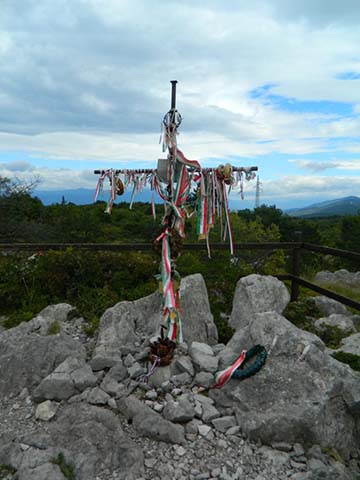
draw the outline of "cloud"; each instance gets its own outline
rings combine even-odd
[[[283,176],[275,180],[262,180],[263,187],[262,199],[271,201],[288,199],[289,200],[296,198],[300,200],[305,198],[307,199],[323,197],[328,198],[337,198],[352,195],[360,196],[360,177],[356,176],[334,176],[330,177],[324,176],[307,176],[294,175],[290,176]]]
[[[315,172],[319,172],[324,171],[328,169],[355,170],[360,170],[360,159],[347,160],[327,161],[317,161],[297,159],[295,160],[290,160],[288,161],[295,164],[300,168],[309,170]]]
[[[22,0],[20,16],[17,3],[5,0],[1,3],[0,36],[0,152],[21,152],[38,159],[46,159],[48,167],[40,170],[44,186],[54,188],[61,183],[81,186],[90,185],[88,162],[98,162],[98,168],[125,166],[155,166],[157,158],[163,155],[158,144],[159,124],[170,103],[170,79],[178,78],[178,107],[184,117],[178,143],[187,156],[201,160],[203,165],[215,165],[227,159],[248,165],[257,163],[257,158],[271,154],[304,155],[328,152],[330,160],[322,163],[298,158],[294,165],[318,173],[331,168],[352,171],[358,169],[358,162],[346,158],[346,153],[360,153],[360,90],[358,86],[360,29],[354,27],[360,21],[360,11],[357,0],[326,0],[295,2],[284,0],[255,0],[251,2],[200,0],[167,1],[152,0],[55,0],[48,2]],[[274,177],[282,181],[280,173],[286,162],[273,162]],[[14,172],[16,167],[26,175],[26,167],[3,165],[1,171]],[[51,168],[60,161],[70,162],[68,169]]]
[[[10,172],[24,172],[33,171],[35,167],[33,165],[26,161],[18,160],[19,161],[14,161],[7,163],[0,164],[0,168],[7,170]]]

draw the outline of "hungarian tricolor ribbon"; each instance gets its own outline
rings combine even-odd
[[[220,388],[224,386],[230,379],[231,378],[233,373],[241,366],[244,361],[246,357],[247,350],[243,350],[241,354],[238,358],[234,363],[234,364],[224,370],[223,370],[219,372],[215,375],[215,382],[216,382],[213,388]]]

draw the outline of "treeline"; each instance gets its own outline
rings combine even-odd
[[[9,327],[31,318],[49,303],[68,302],[76,306],[89,323],[89,331],[95,328],[99,318],[106,308],[122,300],[133,300],[153,292],[158,287],[154,275],[158,274],[160,258],[156,253],[84,253],[71,248],[65,251],[36,252],[32,254],[0,254],[0,315],[6,316],[5,326]],[[99,202],[94,205],[77,206],[64,201],[60,204],[45,206],[28,192],[1,189],[0,178],[0,242],[63,243],[134,243],[153,242],[161,230],[162,205],[156,206],[157,220],[153,221],[150,204],[136,203],[131,211],[128,204],[116,204],[111,216],[104,214],[105,202]],[[231,213],[234,242],[273,242],[297,240],[300,231],[304,241],[357,251],[360,251],[360,216],[305,220],[289,217],[273,206],[262,206],[253,211],[245,210]],[[252,273],[277,274],[286,272],[290,266],[290,259],[284,251],[245,251],[231,259],[228,251],[214,251],[210,260],[205,251],[183,251],[177,262],[177,269],[182,277],[194,273],[202,273],[207,284],[211,306],[217,322],[221,337],[225,339],[228,334],[226,324],[222,319],[222,313],[230,313],[232,298],[236,283],[240,277]],[[336,268],[349,265],[337,264],[335,259],[306,253],[303,264],[303,274],[308,275],[323,268]],[[187,235],[186,242],[197,242],[196,221],[195,215],[187,221],[186,230]],[[211,234],[211,242],[219,242],[220,230],[218,224]]]

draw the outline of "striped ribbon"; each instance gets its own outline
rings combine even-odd
[[[244,361],[246,356],[247,350],[243,350],[241,354],[238,358],[234,363],[234,364],[222,371],[218,372],[215,376],[215,382],[216,382],[213,388],[220,388],[224,386],[230,379],[235,371],[241,366]]]

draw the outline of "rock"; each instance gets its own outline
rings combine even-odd
[[[189,352],[194,365],[198,371],[212,372],[213,373],[217,371],[218,365],[218,361],[217,357],[215,357],[213,352],[210,346],[206,344],[194,341],[191,345]]]
[[[273,449],[279,450],[285,452],[291,452],[293,448],[291,444],[284,442],[273,442],[271,445]],[[304,453],[303,451],[302,455]]]
[[[215,429],[223,433],[225,433],[228,429],[237,425],[237,422],[235,416],[223,416],[225,417],[216,418],[211,421],[212,425],[216,428]]]
[[[345,332],[352,333],[357,331],[355,327],[354,322],[352,317],[359,317],[354,315],[354,316],[339,314],[331,314],[329,317],[321,318],[315,321],[314,326],[320,331],[324,329],[324,326],[337,327]]]
[[[47,376],[34,391],[34,399],[37,401],[41,401],[46,399],[55,400],[65,400],[89,387],[94,386],[97,382],[97,378],[93,374],[90,366],[86,364],[84,358],[73,357],[69,357],[57,367],[54,372]]]
[[[331,284],[345,284],[349,286],[354,286],[356,287],[360,285],[360,272],[350,272],[345,269],[341,269],[333,273],[328,271],[319,272],[315,275],[314,280],[316,283]]]
[[[41,336],[32,331],[34,325],[30,322],[21,324],[17,327],[5,331],[0,334],[0,398],[12,394],[17,395],[26,387],[30,391],[37,385],[51,372],[69,356],[76,352],[77,356],[85,358],[86,354],[85,350],[80,343],[69,336],[65,334]]]
[[[175,361],[175,365],[179,372],[184,372],[193,377],[195,373],[193,365],[191,360],[189,356],[178,356]]]
[[[201,424],[203,425],[198,425],[198,430],[199,434],[203,437],[207,437],[212,430],[210,426]]]
[[[162,320],[162,297],[158,292],[133,302],[120,302],[105,312],[100,322],[98,339],[93,359],[110,356],[110,361],[114,352],[125,352],[124,346],[131,347],[140,340],[138,336],[140,334],[151,336],[158,334]],[[195,340],[212,344],[217,343],[217,330],[210,309],[205,283],[201,275],[195,274],[182,279],[180,289],[180,301],[183,314],[183,332],[184,340],[189,343]]]
[[[162,367],[158,367],[152,375],[150,376],[149,381],[149,385],[154,388],[158,388],[162,386],[165,382],[169,382],[171,377],[171,370],[170,366],[166,366]]]
[[[92,389],[87,393],[86,398],[87,402],[94,405],[107,405],[111,397],[99,387],[97,387]]]
[[[66,480],[66,477],[62,473],[59,466],[49,462],[50,463],[45,463],[34,468],[25,469],[21,469],[18,473],[19,480]]]
[[[145,397],[146,399],[151,400],[156,400],[158,397],[158,395],[156,391],[155,390],[151,390],[147,392],[146,391]]]
[[[245,327],[251,319],[257,313],[268,312],[273,311],[281,314],[291,299],[288,291],[284,284],[276,278],[271,276],[264,276],[253,274],[242,278],[238,281],[234,295],[232,312],[230,318],[229,324],[236,330]]]
[[[175,401],[170,400],[166,405],[163,411],[164,418],[172,422],[179,423],[183,423],[188,421],[194,418],[195,414],[195,410],[194,403],[190,401],[189,397],[186,395],[182,395]]]
[[[121,382],[126,379],[128,375],[127,370],[122,363],[123,362],[119,362],[114,366],[113,366],[104,378],[101,384],[101,389],[110,395],[118,398],[126,394],[127,389],[126,389],[125,385]]]
[[[201,417],[204,423],[208,423],[217,418],[220,417],[220,413],[215,407],[208,403],[204,402],[202,405],[202,417]]]
[[[134,362],[128,369],[128,373],[130,377],[130,378],[134,379],[140,377],[144,372],[144,370],[142,366],[137,362]]]
[[[188,385],[191,384],[192,378],[188,373],[184,372],[181,374],[175,375],[171,377],[171,382],[176,386]]]
[[[135,358],[129,353],[125,358],[123,364],[124,362],[125,367],[129,368],[130,367],[135,363]]]
[[[276,337],[277,342],[265,366],[255,375],[241,382],[231,379],[222,389],[210,391],[210,395],[216,402],[226,406],[232,406],[242,431],[251,438],[260,438],[265,445],[275,442],[300,443],[308,448],[310,442],[320,444],[324,449],[337,445],[344,458],[360,442],[356,427],[358,421],[360,408],[360,374],[351,370],[350,367],[335,360],[328,353],[322,341],[316,336],[308,332],[300,330],[283,317],[275,312],[259,313],[248,320],[248,325],[236,332],[226,347],[238,354],[244,349],[248,349],[258,343],[269,349]]]
[[[206,286],[203,277],[199,274],[195,274],[186,277],[181,280],[180,291],[180,302],[183,313],[183,333],[184,339],[189,345],[195,341],[212,345],[217,344],[218,336],[217,331],[210,308]]]
[[[193,384],[201,386],[207,389],[211,387],[214,383],[214,376],[212,373],[206,372],[198,372],[195,377]]]
[[[92,368],[98,370],[111,367],[121,360],[121,355],[129,353],[129,349],[134,351],[134,344],[140,341],[140,337],[135,332],[136,325],[135,321],[140,311],[135,302],[129,302],[125,301],[117,304],[113,307],[106,310],[100,320],[98,336],[93,356],[90,363]]]
[[[338,351],[349,353],[355,355],[360,356],[360,333],[356,333],[356,334],[351,335],[341,340],[341,344]]]
[[[349,315],[349,311],[347,310],[346,306],[335,300],[325,296],[317,296],[312,298],[315,303],[324,316],[324,317],[328,317],[333,314]]]
[[[60,406],[56,403],[49,400],[48,400],[38,405],[35,412],[35,418],[39,420],[46,421],[48,421],[55,417],[56,414],[59,407]]]
[[[95,479],[102,469],[116,470],[119,480],[134,480],[140,477],[144,472],[142,451],[124,434],[118,416],[108,410],[82,403],[71,405],[63,405],[56,419],[47,425],[47,435],[32,433],[0,446],[0,462],[11,464],[16,468],[19,480],[51,480],[65,480],[57,475],[58,470],[48,470],[48,464],[58,467],[51,462],[57,459],[59,453],[63,454],[65,464],[73,466],[73,472],[75,480],[86,480]],[[21,450],[20,443],[31,446],[25,451]],[[41,476],[45,471],[48,477]],[[35,471],[38,476],[33,476]]]
[[[176,425],[165,419],[160,415],[144,404],[134,396],[130,395],[129,397],[123,398],[117,401],[119,412],[121,413],[128,419],[132,419],[134,427],[138,430],[139,433],[148,437],[154,439],[168,443],[182,444],[185,442],[184,431],[184,427],[177,424]]]
[[[190,421],[186,423],[185,428],[186,433],[189,434],[198,434],[198,427],[201,425],[203,425],[201,421],[199,419],[195,419],[195,418]]]

